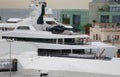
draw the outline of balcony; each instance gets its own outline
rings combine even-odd
[[[120,32],[120,28],[101,28],[101,32]]]

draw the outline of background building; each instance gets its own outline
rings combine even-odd
[[[57,20],[60,22],[60,17],[61,11],[64,9],[52,9],[53,13],[53,15],[52,16]]]
[[[89,14],[89,22],[92,23],[93,21],[94,20],[98,22],[106,23],[110,22],[115,23],[120,23],[120,0],[93,0],[93,1],[89,3],[89,11],[90,9]]]
[[[116,42],[114,41],[119,42],[120,42],[120,24],[110,23],[95,23],[95,25],[94,26],[90,28],[90,38],[97,41],[110,42],[114,42],[112,41]]]
[[[89,18],[89,10],[85,10],[81,9],[83,10],[79,9],[65,9],[61,11],[60,16],[60,22],[64,23],[62,24],[72,25],[74,29],[74,30],[78,30],[79,31],[84,32],[84,24],[85,26],[88,22]]]
[[[93,23],[93,20],[97,20],[96,21],[98,20],[98,16],[99,8],[100,8],[106,5],[107,4],[106,0],[93,0],[93,1],[89,3],[89,23]]]

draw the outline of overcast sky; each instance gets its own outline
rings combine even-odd
[[[89,2],[93,0],[47,0],[47,7],[51,8],[60,9],[68,9],[66,8],[70,9],[68,8],[73,9],[88,9],[89,3]],[[0,0],[0,8],[24,8],[29,6],[30,5],[30,1],[32,0]]]
[[[88,9],[89,3],[91,0],[47,0],[48,3],[48,7],[55,8],[66,8],[79,9],[77,8],[84,9]]]

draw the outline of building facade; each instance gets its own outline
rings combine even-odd
[[[89,11],[90,9],[89,14],[89,22],[92,23],[94,19],[95,21],[96,19],[96,22],[106,23],[110,23],[108,22],[113,23],[120,23],[120,0],[93,0],[93,1],[89,3]]]
[[[74,30],[78,30],[79,31],[84,32],[84,24],[85,26],[88,22],[89,18],[89,11],[87,10],[73,9],[65,9],[61,11],[60,16],[60,22],[64,24],[71,25],[73,26]]]
[[[119,41],[120,43],[120,24],[110,23],[95,23],[95,25],[94,26],[90,28],[90,38],[93,40],[107,42],[117,41],[118,42]]]
[[[98,12],[97,14],[99,8],[100,8],[106,4],[106,1],[104,0],[93,0],[93,1],[89,3],[89,23],[93,23],[93,20],[96,20],[97,22],[98,16],[97,18],[98,14],[97,16]]]
[[[97,14],[98,20],[96,21],[103,23],[110,23],[108,22],[113,23],[120,23],[120,12],[98,12],[98,16]]]

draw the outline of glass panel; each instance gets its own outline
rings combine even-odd
[[[101,15],[101,22],[104,23],[110,22],[109,21],[109,15]]]
[[[116,16],[112,16],[112,22],[115,23],[120,23],[120,15],[114,15]]]
[[[64,14],[62,17],[62,23],[65,24],[69,25],[70,23],[70,15]]]
[[[73,15],[73,26],[78,27],[80,24],[81,19],[80,15]]]

